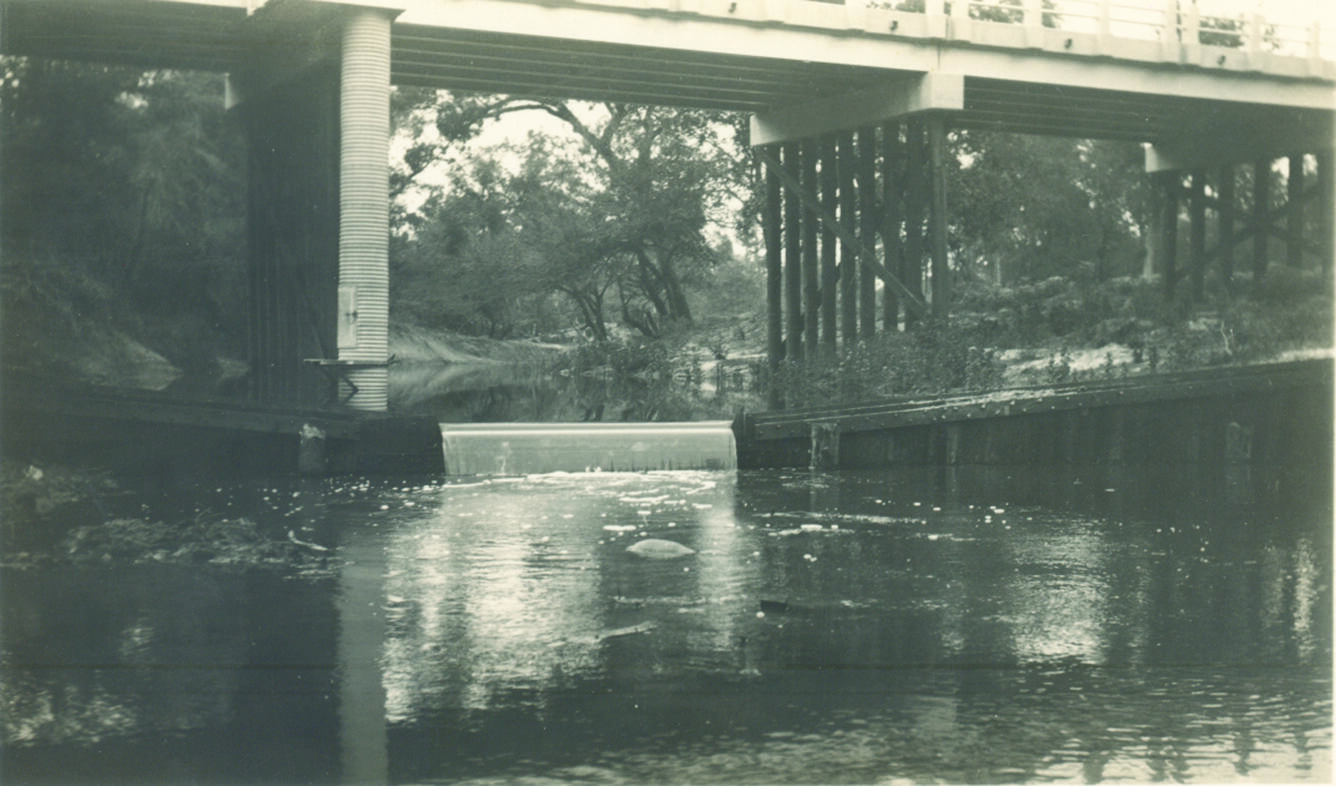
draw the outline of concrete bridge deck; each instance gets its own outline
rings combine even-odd
[[[0,5],[0,52],[232,72],[245,71],[257,56],[287,51],[298,69],[307,51],[327,45],[339,5],[385,7],[394,13],[391,82],[466,91],[696,107],[756,113],[752,141],[758,145],[826,131],[834,116],[849,129],[907,109],[951,111],[953,126],[1159,142],[1207,130],[1256,156],[1256,144],[1273,137],[1279,156],[1307,137],[1330,141],[1336,101],[1336,31],[1277,25],[1259,16],[1210,18],[1210,5],[1156,0],[1065,2],[1044,10],[1037,1],[1005,6],[995,2],[953,3],[929,0],[923,13],[799,0],[361,0],[3,0]]]
[[[1261,281],[1269,262],[1268,237],[1281,232],[1290,266],[1301,267],[1309,257],[1329,276],[1335,255],[1336,61],[1319,25],[1213,12],[1207,0],[1009,0],[922,0],[922,12],[794,0],[0,0],[0,54],[227,72],[248,139],[252,395],[258,402],[311,404],[327,384],[320,369],[345,368],[349,407],[376,412],[387,408],[389,92],[393,84],[548,98],[612,101],[750,112],[753,154],[764,166],[769,361],[800,360],[818,337],[833,349],[837,288],[845,346],[905,320],[949,317],[951,281],[945,154],[948,128],[970,128],[1145,142],[1160,202],[1150,233],[1166,295],[1174,297],[1180,206],[1189,207],[1188,272],[1194,300],[1201,297],[1208,255],[1230,276],[1234,246],[1252,239],[1254,281]],[[1252,167],[1251,215],[1242,216],[1234,176],[1240,163]],[[1278,158],[1288,159],[1285,205],[1274,205],[1267,190]],[[1207,209],[1218,215],[1219,240],[1210,255],[1206,247]]]

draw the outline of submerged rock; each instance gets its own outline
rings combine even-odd
[[[648,559],[663,560],[680,558],[696,553],[693,549],[672,541],[662,539],[648,538],[639,541],[625,550],[630,553],[640,557]]]

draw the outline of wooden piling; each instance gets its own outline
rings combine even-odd
[[[765,174],[765,192],[766,198],[763,217],[763,232],[766,248],[767,336],[767,358],[771,375],[771,383],[769,387],[769,402],[772,407],[779,407],[778,387],[775,383],[780,361],[783,356],[782,321],[782,218],[781,213],[782,187],[778,175],[767,168],[761,167]]]
[[[921,296],[923,289],[922,260],[923,254],[924,179],[923,174],[924,155],[923,144],[923,122],[916,117],[906,122],[904,214],[905,220],[905,235],[902,280],[913,293]],[[919,317],[906,309],[906,326],[915,323]]]
[[[939,115],[934,115],[927,120],[931,185],[931,204],[929,222],[932,281],[931,315],[938,320],[948,316],[950,299],[950,276],[948,260],[946,183],[945,178],[945,127],[943,118]]]
[[[875,128],[867,127],[858,130],[858,182],[860,225],[860,239],[866,248],[876,250],[877,218],[876,156],[877,148]],[[860,335],[869,339],[876,334],[876,273],[871,265],[860,265],[859,303],[860,321]]]
[[[1303,154],[1293,154],[1288,159],[1286,236],[1287,252],[1286,261],[1289,266],[1298,267],[1302,264],[1303,250],[1303,226],[1304,222],[1303,175],[1304,158]]]
[[[801,259],[803,278],[804,343],[808,357],[815,357],[818,351],[820,315],[819,263],[817,246],[818,220],[809,213],[803,215],[803,231]],[[809,139],[802,142],[802,183],[804,191],[810,194],[817,194],[817,162],[820,152],[817,140]]]
[[[789,193],[784,197],[784,282],[786,317],[786,358],[799,363],[804,359],[803,348],[803,335],[801,249],[802,206],[796,195]],[[800,176],[800,148],[798,143],[786,143],[782,150],[782,166],[794,179]]]
[[[1253,232],[1253,286],[1260,286],[1264,279],[1268,260],[1268,237],[1271,161],[1267,159],[1256,159],[1253,164],[1253,199],[1251,225]]]
[[[835,354],[837,343],[837,294],[839,274],[836,262],[837,242],[834,228],[824,223],[821,238],[821,292],[822,344],[831,356]],[[837,216],[839,180],[835,136],[827,135],[821,139],[821,166],[820,170],[821,204],[828,214]]]
[[[1221,277],[1227,288],[1232,278],[1234,262],[1233,258],[1235,213],[1235,172],[1232,165],[1221,166],[1218,172],[1218,240]]]
[[[1329,286],[1332,280],[1333,264],[1336,260],[1336,175],[1333,171],[1333,160],[1336,156],[1331,149],[1316,154],[1319,201],[1319,223],[1321,255],[1321,268],[1324,282]]]
[[[1189,200],[1190,259],[1191,295],[1194,302],[1200,302],[1204,296],[1205,246],[1206,229],[1205,206],[1205,189],[1206,173],[1204,169],[1196,169],[1191,172],[1191,190]]]
[[[900,127],[897,122],[883,125],[881,150],[882,168],[882,193],[881,228],[886,268],[895,275],[903,275],[903,268],[900,235],[901,212],[899,195],[902,183],[898,168]],[[883,330],[889,332],[899,330],[899,301],[893,287],[883,286]]]
[[[1158,189],[1162,215],[1160,258],[1162,283],[1166,299],[1172,300],[1177,276],[1176,266],[1178,215],[1178,194],[1182,178],[1178,172],[1169,171],[1160,174],[1158,178],[1160,182]]]
[[[848,243],[841,243],[840,266],[840,294],[842,346],[847,350],[856,345],[858,338],[857,305],[857,276],[859,251]],[[857,201],[854,186],[854,179],[856,164],[851,133],[842,133],[837,142],[837,163],[840,183],[839,192],[840,211],[839,219],[846,232],[852,235],[856,230]]]

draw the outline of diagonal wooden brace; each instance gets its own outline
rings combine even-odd
[[[918,316],[927,316],[928,308],[921,297],[906,286],[885,267],[876,257],[875,252],[853,233],[841,224],[835,214],[821,204],[815,195],[803,188],[799,180],[786,170],[770,151],[756,146],[752,151],[769,172],[775,173],[784,188],[798,198],[802,206],[822,222],[823,228],[833,231],[841,241],[856,250],[861,264],[871,269],[902,298],[907,307]]]

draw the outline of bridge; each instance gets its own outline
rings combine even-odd
[[[256,402],[315,405],[335,379],[351,409],[385,410],[387,378],[389,90],[396,84],[552,98],[627,102],[750,112],[753,153],[766,170],[765,226],[770,363],[802,358],[921,318],[947,316],[951,299],[946,233],[945,137],[951,128],[1132,140],[1147,144],[1146,166],[1160,194],[1157,258],[1167,293],[1185,282],[1198,297],[1208,262],[1231,275],[1236,246],[1251,243],[1254,277],[1265,275],[1271,239],[1283,241],[1290,264],[1315,264],[1330,273],[1333,255],[1333,160],[1336,77],[1331,30],[1255,14],[1215,16],[1189,0],[915,0],[891,6],[788,0],[0,0],[0,53],[228,73],[228,100],[244,118],[249,148],[250,361]],[[1276,208],[1261,177],[1248,216],[1235,195],[1236,167],[1288,171],[1286,201]],[[1180,275],[1177,231],[1184,212],[1189,226],[1188,258]],[[1218,214],[1219,235],[1208,248],[1206,211]],[[1315,211],[1318,237],[1307,236],[1305,216]]]

